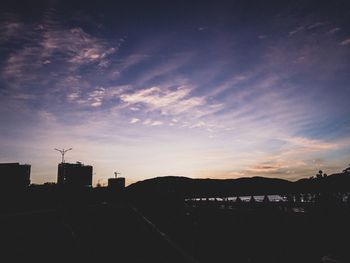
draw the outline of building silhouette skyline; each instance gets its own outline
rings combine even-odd
[[[30,182],[31,165],[27,164],[21,164],[17,162],[13,163],[0,163],[0,179],[1,181],[0,188],[7,189],[23,189],[29,186],[31,181]]]
[[[93,167],[90,165],[85,165],[80,162],[74,163],[63,163],[63,162],[58,164],[57,183],[58,185],[72,187],[92,187],[93,173]]]

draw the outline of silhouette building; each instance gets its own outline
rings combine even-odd
[[[1,188],[12,189],[23,189],[29,186],[30,182],[30,174],[31,166],[27,164],[11,163],[1,163],[0,166],[0,186]]]
[[[91,187],[92,185],[92,179],[93,167],[89,165],[85,165],[79,162],[73,164],[71,163],[60,163],[58,166],[58,176],[57,181],[58,185],[61,185],[73,187]]]
[[[108,181],[108,186],[111,190],[115,190],[119,191],[124,189],[125,187],[125,178],[121,177],[117,177],[119,178],[109,178]]]

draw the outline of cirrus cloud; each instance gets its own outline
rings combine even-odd
[[[171,89],[156,87],[151,87],[134,92],[120,95],[121,100],[131,106],[140,104],[144,105],[151,110],[159,110],[161,114],[168,115],[170,114],[175,115],[185,112],[197,107],[204,105],[206,102],[203,97],[190,97],[191,89],[186,87],[180,87],[175,89]]]

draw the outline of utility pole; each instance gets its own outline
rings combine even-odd
[[[65,153],[73,149],[71,148],[65,150],[65,149],[60,150],[56,148],[53,150],[55,150],[61,153],[62,157],[62,163],[66,162],[65,161],[64,157]]]

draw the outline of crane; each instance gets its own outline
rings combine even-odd
[[[55,150],[61,153],[62,157],[62,163],[64,163],[65,162],[64,157],[65,153],[71,150],[72,150],[72,148],[66,149],[67,150],[63,149],[61,150],[56,148],[53,150]]]

